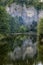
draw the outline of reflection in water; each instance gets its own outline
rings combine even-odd
[[[39,61],[38,65],[42,65],[41,61],[40,63]]]
[[[32,65],[43,65],[42,62],[37,62],[39,63],[35,63]]]
[[[22,36],[19,38],[19,36],[18,36],[18,40],[14,40],[18,42],[17,44],[19,44],[20,41],[21,46],[20,45],[16,45],[16,47],[14,48],[14,50],[10,52],[9,52],[9,54],[8,54],[10,56],[10,59],[11,59],[14,61],[17,59],[19,60],[19,59],[25,60],[26,58],[33,58],[37,54],[37,47],[36,46],[37,46],[37,43],[36,42],[35,43],[32,42],[32,39],[30,39],[30,37],[27,38],[26,35],[24,39],[22,39],[22,44],[20,40],[21,40]],[[18,41],[19,40],[19,41]]]
[[[8,52],[7,61],[5,62],[6,63],[1,65],[43,65],[43,45],[39,44],[38,43],[38,48],[37,45],[36,40],[33,44],[32,40],[33,42],[33,35],[31,39],[30,36],[26,35],[27,36],[23,35],[19,35],[14,37],[15,38],[14,41],[12,39],[6,40],[9,42],[7,43],[11,43],[9,45],[11,49],[12,47],[14,49],[12,51],[10,50],[9,54]],[[11,44],[13,42],[13,45]],[[37,52],[38,49],[38,54]],[[3,60],[2,62],[4,62]],[[35,35],[35,37],[36,37],[36,36]],[[5,59],[6,59],[6,58],[5,57]],[[19,59],[19,60],[18,61],[18,59]]]

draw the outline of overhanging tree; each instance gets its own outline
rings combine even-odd
[[[40,19],[39,23],[38,21],[38,40],[40,44],[43,43],[43,19]]]

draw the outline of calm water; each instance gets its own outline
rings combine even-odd
[[[12,40],[10,37],[9,40],[8,40],[8,37],[6,41],[9,41],[7,43],[9,43],[9,49],[11,50],[9,52],[7,52],[8,55],[4,58],[3,57],[1,58],[1,62],[0,63],[1,64],[2,61],[2,65],[43,65],[43,45],[40,44],[37,44],[37,42],[36,42],[36,36],[28,36],[28,35],[18,35],[14,37],[14,40]],[[4,59],[5,61],[2,60]],[[2,56],[2,55],[1,55]],[[3,58],[3,59],[2,58]],[[5,62],[5,63],[4,63]]]

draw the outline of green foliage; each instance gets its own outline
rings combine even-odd
[[[15,3],[16,1],[16,3],[21,5],[22,6],[29,0],[25,1],[27,0],[14,0]]]
[[[23,33],[24,32],[28,32],[29,30],[29,28],[23,24],[20,23],[19,18],[20,17],[13,17],[15,18],[11,17],[9,21],[9,33],[14,33],[18,32],[19,34],[19,32]]]
[[[43,19],[41,19],[38,23],[38,34],[43,34]]]
[[[43,9],[43,1],[42,3],[38,1],[40,0],[33,0],[33,5],[37,10],[42,9]]]
[[[40,45],[39,43],[38,48],[38,61],[41,61],[43,64],[43,45]]]
[[[5,3],[5,5],[9,5],[9,7],[12,2],[13,4],[13,0],[6,0]]]
[[[21,46],[23,42],[27,37],[28,39],[28,36],[26,36],[22,34],[23,35],[19,35],[15,36],[14,43],[14,47],[17,46]]]
[[[14,20],[15,18],[15,22],[14,26],[15,32],[19,32],[20,25],[19,21],[19,17],[15,17]]]
[[[6,42],[6,38],[7,36],[6,35],[9,31],[9,21],[10,17],[7,13],[4,7],[2,6],[0,6],[0,65],[4,65],[2,64],[6,63],[7,56],[9,49],[9,45],[7,40]]]
[[[42,45],[43,45],[43,40],[42,42],[43,36],[43,19],[40,19],[38,23],[37,32],[38,36],[37,39],[39,44]]]
[[[19,22],[19,18],[17,17],[13,17],[15,18],[11,17],[9,21],[9,33],[14,33],[19,31],[20,23]]]
[[[0,5],[4,6],[5,5],[5,1],[7,0],[0,0]]]
[[[28,7],[30,6],[28,5],[33,5],[37,10],[42,9],[43,9],[43,3],[39,2],[39,0],[0,0],[0,5],[4,6],[9,5],[9,7],[11,3],[16,3],[21,5],[22,7],[24,4]]]
[[[26,33],[24,32],[29,32],[29,28],[24,25],[21,25],[19,31],[19,32]]]
[[[6,40],[7,35],[5,34],[0,34],[0,65],[2,65],[6,63],[7,62],[6,59],[7,61],[7,57],[9,50],[9,46]]]
[[[6,59],[8,51],[8,45],[6,44],[4,45],[0,45],[0,65],[3,65],[6,61]]]
[[[9,29],[8,28],[9,17],[7,13],[6,12],[4,7],[0,6],[0,33],[7,33]]]
[[[9,3],[8,4],[14,3],[21,4],[19,5],[24,6],[24,4],[28,7],[30,6],[28,5],[33,5],[37,10],[42,9],[43,9],[43,3],[39,2],[39,0],[9,0],[5,1]]]
[[[0,0],[0,5],[3,6],[9,5],[14,1],[12,0]]]

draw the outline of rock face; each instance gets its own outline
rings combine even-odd
[[[22,6],[15,4],[17,3],[14,3],[10,5],[10,7],[7,6],[6,9],[7,13],[8,13],[13,17],[17,17],[15,16],[19,17],[21,23],[25,24],[26,26],[30,28],[33,22],[33,21],[37,23],[37,21],[41,18],[43,18],[43,10],[39,11],[39,14],[37,11],[33,6],[26,8],[25,4],[23,8]],[[22,19],[21,20],[21,18],[22,18]]]
[[[36,21],[36,23],[38,19],[37,18],[37,12],[35,8],[31,6],[32,7],[26,8],[26,6],[24,6],[24,9],[22,17],[24,20],[26,25],[28,25],[28,26],[32,24],[33,21]]]
[[[10,15],[14,17],[17,16],[19,16],[17,17],[21,16],[22,8],[20,5],[16,5],[16,3],[14,3],[9,6],[11,7],[8,7],[7,5],[6,10]]]
[[[29,25],[30,24],[32,23],[32,21],[38,21],[38,18],[40,18],[43,17],[43,10],[41,10],[39,11],[39,14],[37,14],[37,10],[32,6],[28,8],[26,8],[25,4],[24,7],[21,6],[16,4],[16,3],[11,4],[10,7],[6,6],[6,10],[12,17],[18,16],[18,17],[22,17],[25,23]],[[28,24],[28,23],[30,23]]]
[[[16,17],[14,16],[22,17],[24,21],[25,24],[29,26],[31,24],[32,24],[33,21],[37,21],[38,19],[37,14],[37,10],[32,6],[28,8],[26,8],[25,4],[23,8],[22,6],[15,4],[17,3],[14,3],[10,5],[12,6],[8,7],[7,5],[6,10],[11,16]]]
[[[30,42],[29,42],[29,39],[24,41],[23,44],[21,45],[21,47],[17,46],[14,50],[13,52],[11,52],[8,54],[11,60],[15,61],[16,59],[22,59],[23,60],[26,59],[27,57],[33,58],[34,56],[37,53],[37,49],[36,49],[36,43],[33,44],[32,41],[30,40]],[[31,44],[30,44],[31,43]]]

